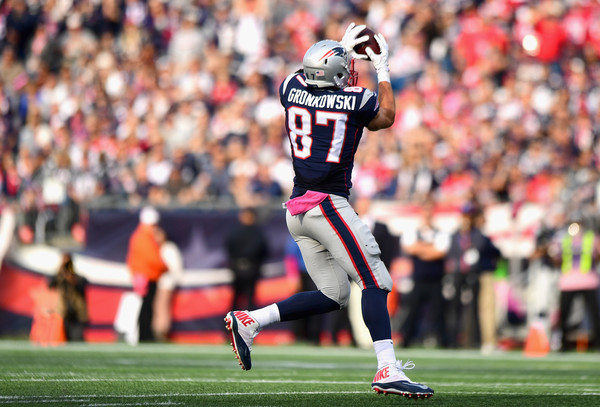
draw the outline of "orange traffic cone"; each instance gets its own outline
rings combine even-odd
[[[525,356],[532,357],[542,357],[548,354],[550,350],[550,346],[548,338],[544,328],[541,322],[535,322],[531,324],[524,348],[524,352]]]

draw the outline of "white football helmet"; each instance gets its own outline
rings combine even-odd
[[[349,85],[354,86],[356,75],[353,69],[353,60],[341,43],[331,40],[323,40],[316,43],[308,49],[303,58],[303,66],[307,84],[321,88],[328,87],[344,88]]]

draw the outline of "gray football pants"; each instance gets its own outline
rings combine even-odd
[[[345,197],[330,194],[321,204],[302,214],[293,216],[287,211],[286,220],[289,231],[299,246],[309,274],[319,290],[329,298],[339,303],[342,308],[347,306],[350,293],[350,283],[348,277],[355,281],[361,289],[370,288],[379,288],[390,292],[392,288],[392,280],[387,269],[380,258],[380,249],[369,227],[362,222]]]

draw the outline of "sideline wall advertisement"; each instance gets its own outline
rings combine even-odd
[[[231,273],[228,269],[224,243],[228,235],[237,224],[237,211],[174,210],[161,212],[160,226],[165,229],[168,239],[176,244],[182,253],[184,265],[184,273],[175,290],[172,303],[172,328],[169,340],[181,342],[201,342],[218,343],[225,340],[223,317],[229,311],[232,294],[230,287]],[[91,212],[86,230],[87,238],[86,246],[79,252],[73,253],[75,269],[89,281],[87,292],[89,323],[85,336],[88,341],[115,341],[119,339],[113,325],[119,302],[123,293],[131,290],[131,282],[125,263],[129,238],[138,223],[138,212],[125,210],[100,210]],[[13,247],[4,260],[0,272],[0,336],[26,336],[31,326],[34,304],[32,294],[36,288],[46,285],[49,279],[57,270],[62,253],[58,250],[44,245]],[[298,289],[298,279],[287,278],[284,267],[285,244],[290,237],[285,224],[285,210],[259,213],[259,220],[269,243],[269,257],[261,272],[263,276],[257,288],[257,304],[263,305],[286,298]],[[288,342],[294,339],[288,324],[280,324],[275,330],[262,336],[264,341]]]

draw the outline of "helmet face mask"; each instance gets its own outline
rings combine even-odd
[[[355,71],[354,66],[355,60],[351,57],[349,72],[350,72],[350,76],[348,80],[348,86],[352,87],[357,86],[358,82],[358,73],[359,72]]]
[[[308,49],[303,60],[303,66],[307,84],[321,88],[331,87],[340,88],[344,88],[355,84],[356,75],[352,68],[354,62],[348,53],[340,43],[332,40],[323,40],[315,44]]]

